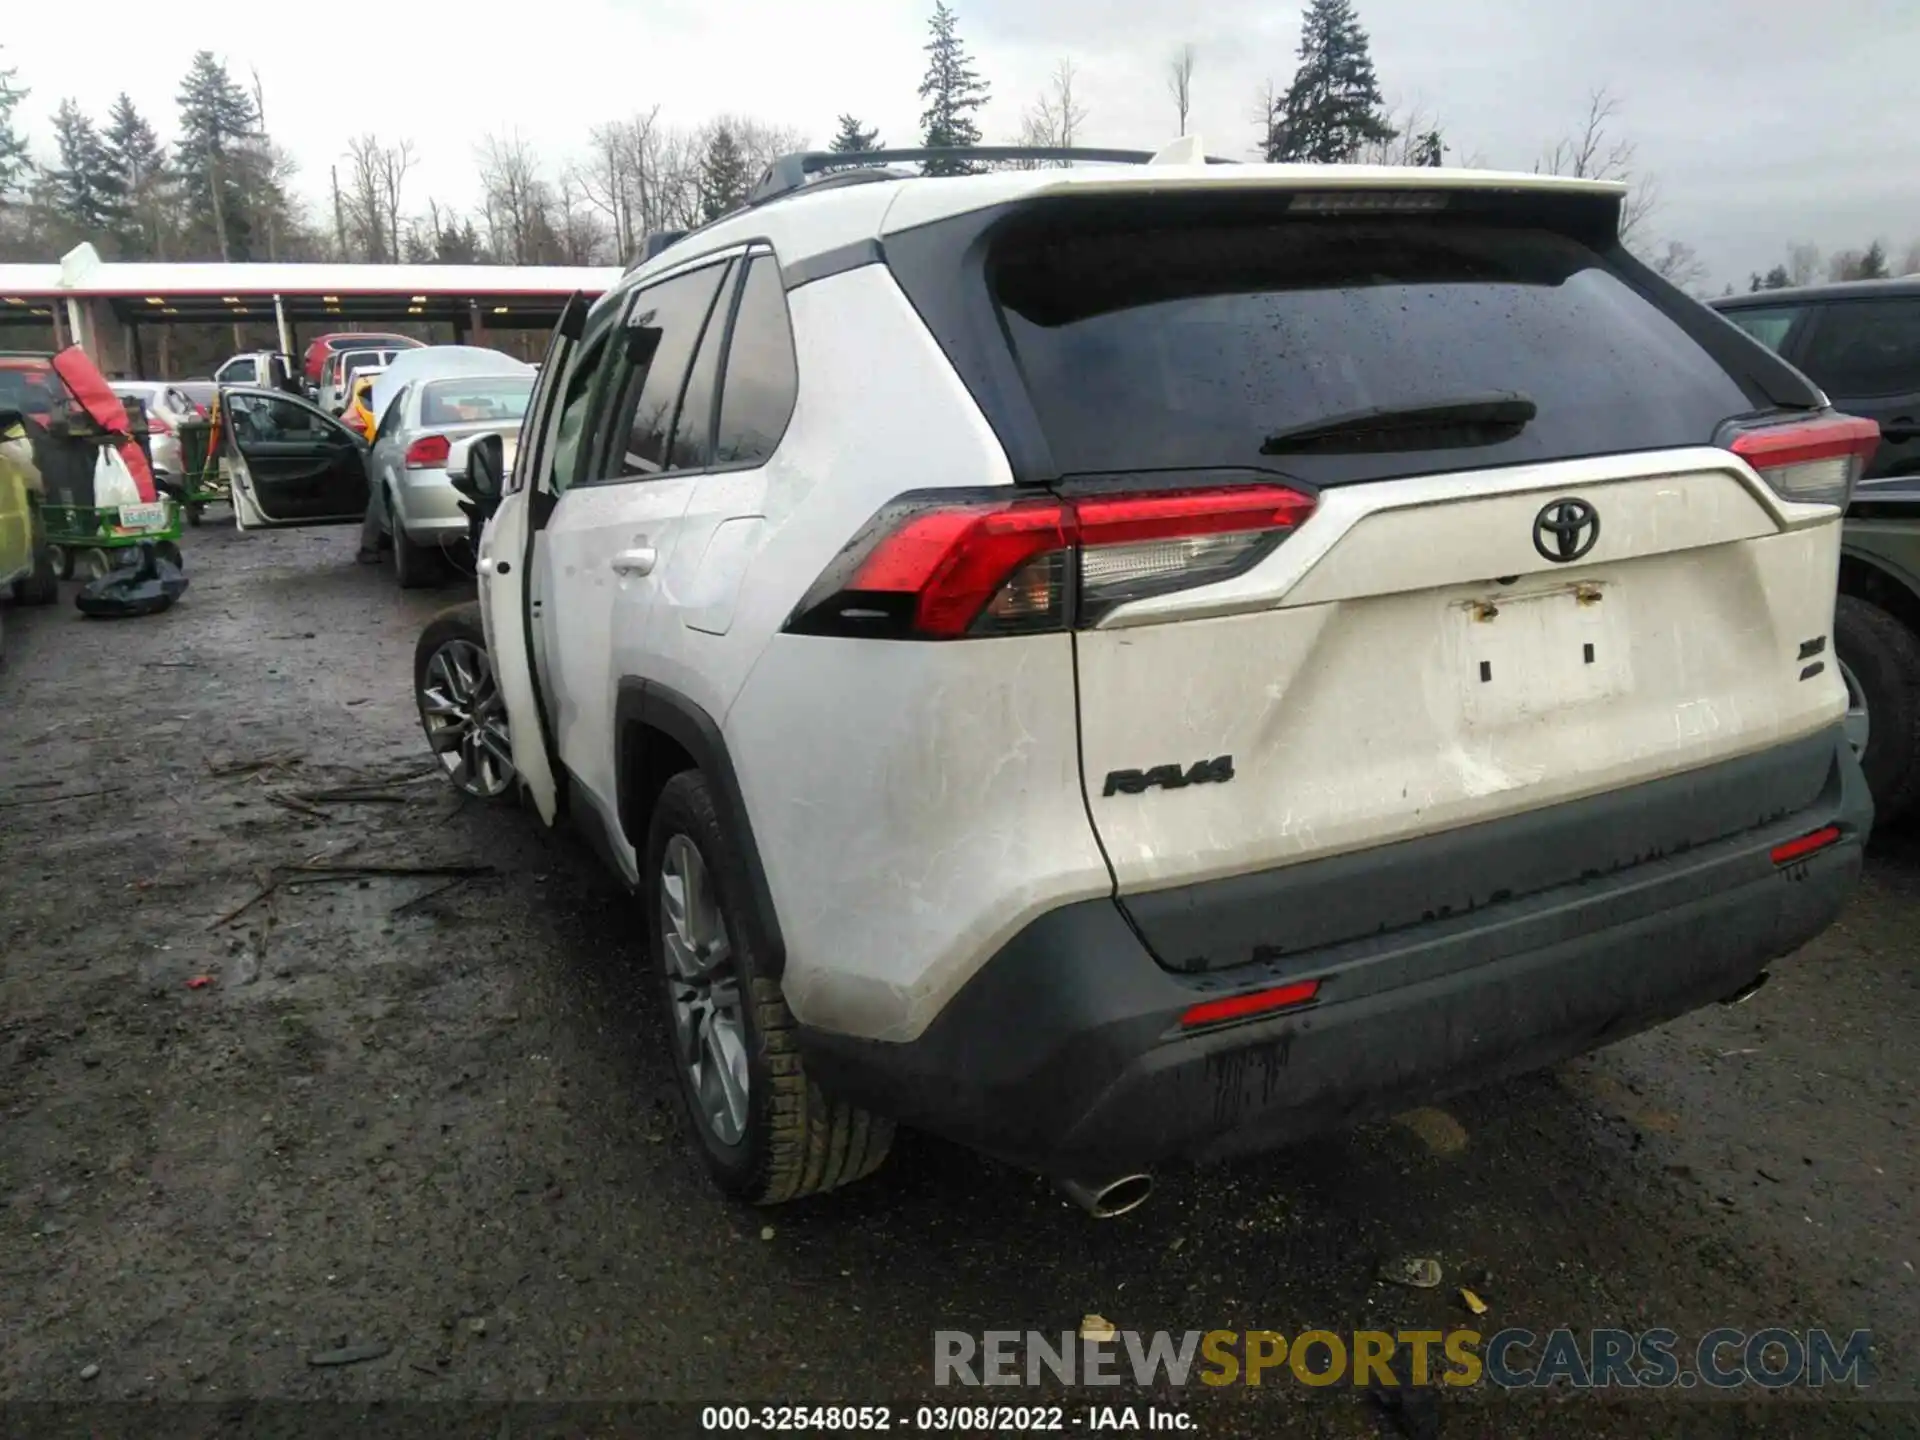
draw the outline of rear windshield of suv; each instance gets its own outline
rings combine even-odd
[[[1057,469],[1064,474],[1252,466],[1325,483],[1707,443],[1722,420],[1755,408],[1738,383],[1656,303],[1634,289],[1588,244],[1545,229],[1458,220],[1365,218],[1227,222],[1035,236],[996,251],[989,272],[1010,341]],[[1360,412],[1443,405],[1490,396],[1532,404],[1530,421],[1436,436],[1431,431],[1381,446],[1261,449],[1273,436]]]

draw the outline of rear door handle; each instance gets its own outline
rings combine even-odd
[[[615,573],[627,576],[644,576],[650,574],[656,563],[656,550],[650,546],[640,546],[616,554],[609,563]]]
[[[1891,443],[1901,443],[1920,438],[1920,425],[1913,417],[1901,416],[1882,425],[1882,438]]]

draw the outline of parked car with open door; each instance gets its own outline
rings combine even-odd
[[[236,526],[242,530],[288,526],[360,523],[364,517],[368,493],[367,443],[310,402],[283,392],[253,387],[223,387],[219,395],[217,439],[231,484],[231,498]]]

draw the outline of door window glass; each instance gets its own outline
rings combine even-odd
[[[1779,307],[1732,310],[1725,313],[1725,318],[1771,350],[1779,352],[1794,323],[1801,313],[1800,307]]]
[[[576,481],[582,440],[594,390],[594,381],[606,351],[607,331],[586,341],[567,383],[551,453],[551,466],[547,478],[547,488],[556,496],[565,492]]]
[[[230,362],[223,372],[223,377],[229,384],[248,384],[255,383],[258,377],[257,363],[251,358]]]
[[[1799,367],[1832,396],[1877,396],[1920,392],[1920,296],[1833,302],[1824,309]]]
[[[734,322],[729,346],[713,463],[720,465],[752,465],[764,463],[774,452],[792,415],[797,393],[797,374],[792,333],[777,262],[772,255],[761,255],[751,262]]]
[[[236,429],[236,436],[242,443],[267,444],[320,441],[332,438],[333,432],[319,414],[291,400],[268,396],[235,394],[228,397],[228,404]]]
[[[669,442],[689,371],[723,276],[731,271],[731,264],[718,264],[665,281],[637,295],[626,330],[647,329],[658,333],[651,355],[642,364],[620,357],[619,381],[612,410],[613,444],[605,472],[610,479],[645,478],[673,468]],[[705,436],[700,437],[698,448],[705,452]],[[711,402],[710,381],[706,401]]]

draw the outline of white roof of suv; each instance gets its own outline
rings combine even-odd
[[[704,254],[755,239],[774,238],[783,266],[970,211],[1038,196],[1199,189],[1219,190],[1286,189],[1519,191],[1621,196],[1627,188],[1615,182],[1517,172],[1357,165],[1254,164],[1167,164],[1158,162],[1007,171],[948,177],[911,176],[853,184],[812,184],[737,212],[691,233],[632,271],[616,289],[623,290]]]

